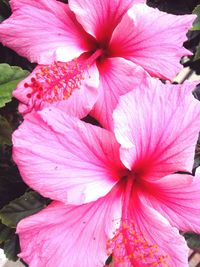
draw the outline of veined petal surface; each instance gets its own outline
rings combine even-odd
[[[140,88],[135,89],[126,95],[122,96],[114,113],[115,134],[118,141],[121,145],[121,152],[120,150],[121,159],[125,166],[144,179],[156,179],[175,172],[182,171],[191,172],[192,170],[195,147],[198,137],[200,121],[200,104],[193,96],[191,92],[196,84],[188,83],[181,85],[162,84],[158,79],[148,78],[149,84],[146,86],[141,84]]]
[[[169,222],[178,229],[184,231],[192,231],[200,233],[200,176],[194,177],[190,175],[176,174],[172,174],[174,175],[169,175],[155,182],[148,185],[146,189],[142,194],[145,196],[147,203],[168,219]]]
[[[141,66],[153,76],[170,80],[174,78],[180,70],[182,68],[180,63],[179,63],[181,56],[187,55],[191,55],[191,53],[183,47],[183,43],[186,39],[186,34],[188,30],[192,25],[192,23],[196,17],[195,15],[173,15],[162,12],[155,8],[151,8],[144,4],[136,4],[124,16],[122,20],[115,30],[112,37],[110,45],[110,50],[113,56],[120,56],[132,61]]]
[[[54,0],[47,0],[33,1],[25,0],[21,1],[11,0],[12,16],[0,24],[0,41],[5,45],[12,49],[22,56],[27,57],[32,62],[43,64],[51,64],[56,58],[58,49],[59,55],[59,60],[63,59],[64,61],[68,61],[78,56],[82,53],[88,50],[90,37],[83,29],[81,25],[77,22],[75,16],[69,9],[68,5],[59,2]],[[59,50],[62,50],[62,57],[60,54]]]
[[[13,135],[13,142],[14,146],[13,153],[13,157],[19,168],[21,174],[25,182],[31,187],[39,192],[43,195],[52,199],[62,201],[66,203],[79,204],[86,203],[97,199],[107,194],[121,177],[125,169],[119,158],[119,145],[112,133],[99,127],[91,125],[80,120],[69,116],[64,112],[55,108],[47,108],[37,113],[33,113],[26,116],[25,120]]]
[[[98,267],[102,267],[107,259],[106,248],[107,241],[116,227],[116,221],[119,221],[121,214],[121,205],[119,192],[111,192],[111,193],[95,202],[79,206],[67,205],[54,201],[46,208],[40,212],[34,215],[24,219],[17,225],[17,233],[19,234],[21,250],[22,251],[19,256],[31,267],[53,267],[51,266],[61,267],[66,266],[75,267],[79,266],[84,267],[93,266]]]

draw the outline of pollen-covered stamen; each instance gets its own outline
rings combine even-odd
[[[74,91],[81,88],[82,83],[86,78],[90,78],[89,73],[89,68],[91,64],[95,61],[97,57],[102,54],[102,50],[97,50],[92,56],[85,60],[75,59],[71,61],[66,63],[60,62],[56,62],[50,65],[45,65],[40,67],[35,74],[35,76],[31,78],[30,82],[24,84],[24,88],[30,88],[30,92],[26,95],[29,98],[40,100],[50,103],[68,99]]]
[[[43,66],[36,72],[35,77],[32,77],[30,83],[25,83],[23,87],[28,87],[32,90],[27,95],[28,99],[29,98],[35,97],[49,103],[67,99],[76,89],[80,89],[81,83],[84,79],[84,71],[86,70],[81,67],[76,60],[67,63],[57,62],[47,66]]]
[[[153,244],[147,240],[143,233],[138,228],[134,222],[123,222],[119,228],[114,234],[114,237],[107,242],[107,255],[113,254],[114,263],[118,264],[122,264],[122,266],[126,264],[131,264],[131,266],[144,267],[170,267],[168,260],[168,255],[163,255],[159,248],[156,244]]]

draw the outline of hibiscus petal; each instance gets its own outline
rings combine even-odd
[[[145,179],[156,179],[178,171],[185,171],[189,172],[192,170],[195,147],[199,132],[200,118],[200,103],[192,96],[191,91],[195,84],[186,83],[182,85],[163,84],[158,80],[152,78],[148,78],[149,85],[141,84],[140,87],[121,97],[118,105],[114,113],[115,136],[122,147],[120,153],[122,161],[127,168],[132,169],[135,173]]]
[[[146,1],[142,0],[118,0],[114,1],[100,0],[96,0],[95,2],[88,0],[70,0],[69,3],[70,8],[75,14],[77,19],[87,32],[94,36],[100,42],[105,42],[109,41],[113,31],[117,24],[121,21],[122,17],[129,8],[135,3],[142,3]]]
[[[66,266],[75,267],[79,266],[84,267],[93,266],[98,267],[102,267],[107,259],[106,248],[106,243],[109,237],[116,226],[115,221],[118,221],[121,215],[121,206],[120,199],[117,195],[112,193],[101,199],[95,202],[79,206],[65,205],[61,203],[54,202],[45,209],[37,214],[22,220],[17,227],[17,233],[19,234],[21,250],[22,251],[19,256],[31,267],[53,267],[51,266],[61,267]]]
[[[93,111],[92,109],[91,115],[95,117],[105,128],[109,129],[113,129],[113,123],[112,114],[118,102],[120,96],[130,91],[134,88],[139,86],[140,83],[144,83],[147,73],[138,66],[129,61],[125,60],[121,58],[110,58],[105,60],[102,64],[98,66],[100,74],[100,79],[99,94],[98,99],[94,106]]]
[[[73,13],[69,9],[67,5],[54,0],[44,1],[46,0],[36,1],[25,0],[21,1],[15,0],[11,0],[11,5],[13,13],[10,18],[9,18],[0,24],[0,41],[5,45],[12,49],[22,56],[27,57],[32,62],[36,62],[42,64],[48,64],[53,62],[56,56],[56,52],[58,52],[58,59],[62,61],[68,61],[78,56],[83,52],[88,50],[89,43],[88,34],[86,34],[81,25],[77,22]]]
[[[134,205],[130,204],[128,216],[116,233],[115,237],[110,242],[114,247],[113,255],[114,257],[114,266],[119,267],[133,267],[131,266],[144,267],[155,266],[188,267],[188,249],[185,241],[183,237],[179,235],[179,233],[177,229],[169,225],[168,221],[157,212],[151,208],[143,204],[140,200],[135,198],[134,201]]]
[[[196,17],[195,15],[185,15],[178,16],[162,12],[157,9],[151,8],[143,4],[139,4],[133,6],[127,13],[115,30],[111,39],[110,50],[113,56],[120,56],[132,61],[141,66],[153,76],[170,80],[175,77],[182,67],[180,63],[179,63],[181,56],[192,54],[183,47],[183,43],[186,39],[186,34],[188,30],[192,25],[192,23]]]
[[[149,190],[147,190],[147,194],[145,194],[146,200],[148,203],[150,205],[159,212],[174,226],[181,230],[185,231],[189,231],[200,232],[200,176],[194,177],[190,175],[177,174],[173,174],[165,177],[149,185]]]
[[[25,121],[13,135],[13,142],[14,146],[13,155],[14,159],[18,166],[24,180],[28,185],[47,197],[69,203],[79,204],[89,202],[95,200],[108,193],[121,176],[124,168],[119,159],[119,145],[116,141],[112,133],[99,127],[91,125],[69,116],[64,112],[55,108],[47,108],[37,113],[27,115]]]
[[[96,100],[98,95],[99,77],[99,73],[97,68],[94,63],[90,68],[81,73],[81,79],[79,73],[77,77],[70,77],[66,80],[66,84],[74,82],[71,86],[77,85],[70,94],[67,99],[63,100],[63,90],[69,91],[64,85],[64,83],[59,92],[55,87],[59,84],[53,81],[55,90],[49,84],[49,78],[42,78],[41,87],[39,88],[47,88],[50,90],[46,90],[42,98],[38,98],[38,91],[32,93],[33,88],[29,85],[33,84],[31,80],[36,78],[41,69],[47,66],[37,66],[33,72],[24,80],[19,83],[17,87],[13,92],[13,96],[17,98],[21,102],[19,106],[19,112],[24,115],[30,112],[40,110],[46,107],[50,106],[54,106],[65,111],[69,115],[75,116],[81,118],[85,117],[89,112],[92,108]],[[47,101],[50,95],[55,96],[54,92],[59,94],[58,99],[52,102],[51,101]],[[57,80],[59,81],[64,77],[62,76]],[[68,73],[62,73],[67,77]],[[51,68],[48,65],[47,68]],[[68,71],[70,73],[70,67]],[[41,90],[39,92],[41,95]]]

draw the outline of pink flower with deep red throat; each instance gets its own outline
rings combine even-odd
[[[121,97],[118,105],[114,112],[114,133],[66,115],[63,111],[53,108],[46,108],[41,111],[27,115],[24,122],[13,135],[14,150],[13,155],[15,161],[25,182],[44,196],[55,200],[46,208],[37,214],[24,219],[18,224],[17,231],[20,238],[21,252],[20,256],[32,267],[70,266],[75,267],[102,267],[108,255],[112,253],[115,267],[151,267],[155,266],[164,267],[188,267],[187,256],[187,247],[183,237],[179,235],[178,229],[185,231],[189,230],[200,232],[200,176],[194,177],[188,174],[178,174],[178,172],[191,172],[195,147],[198,136],[200,121],[200,104],[191,94],[192,84],[180,85],[164,85],[158,80],[149,78],[147,83]]]
[[[179,71],[181,67],[179,61],[181,56],[191,54],[182,45],[186,38],[186,33],[196,16],[192,15],[177,16],[165,13],[147,6],[144,0],[99,0],[95,1],[87,0],[69,0],[69,5],[53,0],[19,0],[11,0],[12,15],[0,25],[0,41],[21,55],[27,57],[30,61],[45,65],[37,68],[25,83],[20,84],[13,95],[21,101],[20,111],[24,114],[31,111],[40,109],[53,103],[58,107],[67,109],[68,113],[82,117],[86,115],[93,107],[92,114],[105,128],[112,128],[112,112],[116,105],[119,96],[128,92],[142,82],[143,75],[142,68],[153,76],[165,79],[172,79]],[[60,62],[68,62],[67,64]]]

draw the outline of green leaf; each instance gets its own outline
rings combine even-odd
[[[11,101],[12,95],[12,91],[16,88],[17,84],[29,74],[29,72],[20,68],[20,67],[15,66],[11,66],[7,64],[3,63],[1,64],[0,65],[0,107],[6,106],[5,105],[6,103]]]
[[[192,249],[200,249],[200,235],[193,232],[186,232],[188,233],[184,233],[184,236],[187,242],[188,247]]]
[[[197,5],[193,11],[194,12],[192,13],[197,15],[197,17],[194,22],[193,25],[194,26],[190,29],[191,31],[200,30],[200,5]]]
[[[0,243],[4,242],[11,238],[14,233],[15,233],[15,230],[8,227],[1,223],[0,224]]]
[[[4,17],[0,15],[0,21],[1,23],[4,19]]]
[[[200,43],[196,48],[196,52],[193,60],[195,61],[199,59],[200,59]]]
[[[200,5],[197,5],[193,11],[194,12],[192,13],[197,15],[197,17],[194,22],[193,25],[193,27],[189,30],[194,30],[192,31],[196,30],[200,30]]]
[[[8,122],[6,118],[0,115],[0,143],[1,145],[5,144],[10,145],[12,144],[11,138],[12,134],[13,131],[11,126],[9,122]]]
[[[3,224],[10,227],[16,227],[17,223],[22,219],[31,215],[39,211],[44,208],[47,204],[47,200],[40,196],[38,193],[32,191],[27,193],[26,193],[22,196],[12,201],[7,205],[3,207],[0,211],[0,220],[1,218]]]
[[[4,248],[4,252],[6,256],[9,260],[16,261],[18,259],[17,255],[20,251],[19,239],[17,235],[14,235],[13,237],[5,242],[4,245],[3,250]]]
[[[0,2],[1,2],[9,6],[9,0],[0,0]]]

